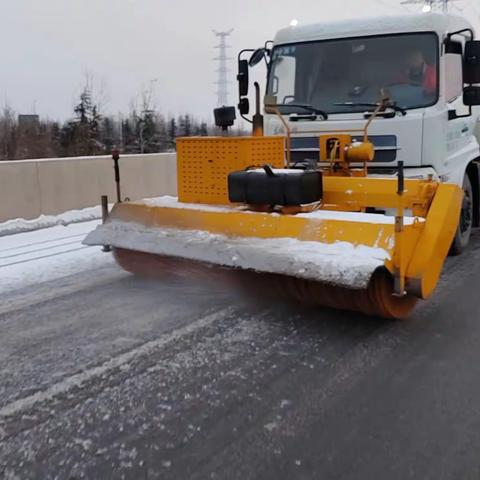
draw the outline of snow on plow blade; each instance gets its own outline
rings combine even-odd
[[[405,180],[405,194],[401,197],[402,207],[416,213],[403,218],[403,228],[398,230],[395,217],[376,213],[363,213],[364,207],[392,209],[398,207],[399,198],[396,194],[397,181],[390,179],[368,178],[326,178],[324,182],[324,206],[317,211],[293,215],[255,212],[244,207],[232,205],[224,206],[182,203],[171,197],[116,204],[107,222],[88,235],[84,242],[89,245],[109,245],[113,247],[118,261],[128,270],[141,274],[145,263],[132,261],[136,254],[148,254],[153,266],[155,258],[180,259],[280,276],[285,279],[286,292],[303,301],[392,318],[400,318],[409,315],[418,298],[428,298],[435,288],[458,223],[463,192],[457,186],[417,180]]]
[[[321,220],[321,212],[306,215],[284,216],[211,207],[207,210],[201,210],[192,205],[175,204],[167,199],[160,199],[156,202],[118,204],[113,211],[108,223],[97,228],[86,240],[87,244],[105,245],[215,264],[228,267],[247,269],[269,273],[276,273],[354,288],[365,288],[374,270],[390,258],[389,236],[392,232],[392,224],[370,223],[360,223],[358,214],[341,213],[344,220]],[[347,240],[348,220],[350,215],[359,230],[370,240],[369,244],[354,244]],[[338,232],[336,243],[328,243],[320,240],[331,232],[333,226]],[[366,218],[374,219],[379,216],[365,214]]]

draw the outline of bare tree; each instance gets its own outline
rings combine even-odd
[[[143,88],[140,94],[140,101],[133,104],[131,114],[134,124],[134,129],[136,136],[136,142],[140,153],[148,153],[157,149],[159,141],[156,126],[158,118],[155,105],[155,90],[154,85],[157,80],[152,80],[147,87]]]
[[[1,111],[0,124],[0,157],[2,160],[6,160],[15,158],[16,148],[17,150],[16,137],[17,132],[16,117],[15,113],[6,100],[5,101]]]

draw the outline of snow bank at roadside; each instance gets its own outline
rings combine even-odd
[[[28,220],[19,218],[10,220],[0,224],[0,237],[2,236],[32,231],[57,226],[66,226],[70,224],[83,222],[100,219],[102,214],[100,205],[79,210],[71,210],[58,215],[42,215],[36,219]]]
[[[44,283],[71,277],[71,280],[65,280],[55,284],[60,288],[71,289],[80,282],[87,281],[94,282],[100,269],[114,265],[113,256],[103,253],[101,248],[92,248],[88,249],[81,244],[82,239],[90,232],[101,223],[101,219],[86,222],[76,223],[67,226],[63,225],[11,235],[0,236],[0,312],[5,306],[6,299],[1,296],[17,290],[26,292],[27,288],[32,287],[36,289]],[[73,277],[88,271],[95,272],[91,276],[83,277]],[[25,298],[32,298],[33,293],[29,291]]]

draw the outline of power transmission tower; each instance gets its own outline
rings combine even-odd
[[[441,9],[444,13],[448,12],[448,7],[450,2],[455,1],[459,1],[457,0],[405,0],[400,3],[403,5],[411,5],[415,4],[424,5],[424,7],[429,7],[432,11],[437,7],[441,7]]]
[[[229,70],[227,64],[230,59],[227,55],[227,50],[231,47],[226,42],[227,37],[231,35],[233,28],[228,31],[220,32],[213,30],[214,35],[220,39],[220,43],[214,47],[219,50],[219,55],[213,59],[218,62],[219,68],[215,71],[218,73],[217,86],[217,106],[223,106],[228,104],[228,85],[229,83],[227,77]]]

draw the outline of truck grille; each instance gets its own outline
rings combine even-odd
[[[319,161],[319,141],[318,137],[292,137],[291,142],[291,158],[293,162],[299,162],[308,159]],[[387,163],[394,162],[397,158],[397,137],[394,135],[370,135],[369,140],[375,145],[375,157],[373,161],[375,163]],[[352,136],[352,139],[356,141],[363,141],[363,136]]]

